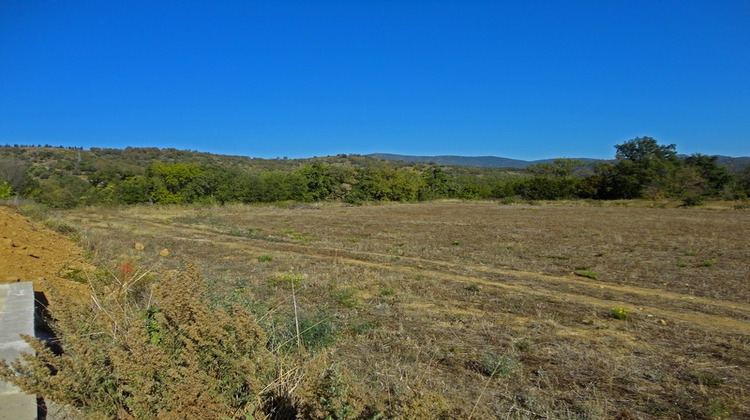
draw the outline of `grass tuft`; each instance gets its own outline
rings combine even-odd
[[[589,270],[579,270],[574,273],[578,276],[596,280],[598,277],[597,273],[593,271]]]

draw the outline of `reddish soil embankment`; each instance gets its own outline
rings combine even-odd
[[[73,269],[83,269],[87,266],[81,249],[67,237],[35,223],[20,215],[11,208],[0,206],[0,283],[27,281],[34,281],[34,290],[53,296],[64,294],[82,298],[86,297],[87,289],[85,285],[73,282],[61,276]]]

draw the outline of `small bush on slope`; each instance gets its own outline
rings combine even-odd
[[[161,283],[149,284],[150,277],[144,274],[108,281],[92,279],[92,303],[84,307],[59,303],[54,309],[54,327],[61,342],[62,354],[55,354],[36,338],[25,337],[37,354],[24,356],[24,363],[0,364],[0,374],[27,392],[61,404],[71,405],[82,412],[121,418],[166,418],[266,417],[262,410],[273,411],[267,406],[271,396],[261,395],[274,378],[274,362],[266,347],[266,338],[252,314],[241,308],[210,309],[203,283],[194,268],[183,275],[166,277]]]

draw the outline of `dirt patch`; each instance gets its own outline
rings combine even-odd
[[[51,230],[39,224],[33,223],[10,208],[0,206],[0,283],[27,281],[34,281],[34,290],[51,297],[54,302],[55,296],[67,295],[73,298],[85,298],[88,290],[85,285],[71,281],[62,277],[74,270],[88,270],[88,265],[85,261],[82,250],[66,236]]]

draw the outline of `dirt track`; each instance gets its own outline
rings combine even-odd
[[[192,241],[206,241],[230,249],[237,255],[248,254],[252,255],[271,250],[286,252],[317,259],[386,270],[426,274],[446,281],[481,285],[540,297],[551,298],[579,304],[588,304],[606,307],[625,305],[638,308],[638,312],[653,318],[653,322],[681,322],[709,329],[750,333],[750,325],[747,321],[750,311],[750,305],[723,300],[694,296],[657,289],[592,282],[573,275],[561,276],[521,270],[500,268],[464,263],[459,265],[445,261],[408,257],[400,257],[396,262],[387,253],[365,252],[288,242],[276,243],[264,241],[260,242],[221,233],[211,228],[141,217],[118,216],[116,223],[109,219],[88,218],[86,222],[111,228],[119,223],[121,229],[126,229],[126,225],[148,226],[154,230],[170,236],[175,240]]]
[[[7,283],[23,281],[33,281],[35,291],[40,291],[53,297],[57,294],[71,294],[75,296],[84,296],[87,290],[84,285],[72,282],[63,276],[72,269],[86,267],[82,250],[67,237],[44,226],[30,221],[10,208],[0,206],[0,283]]]

